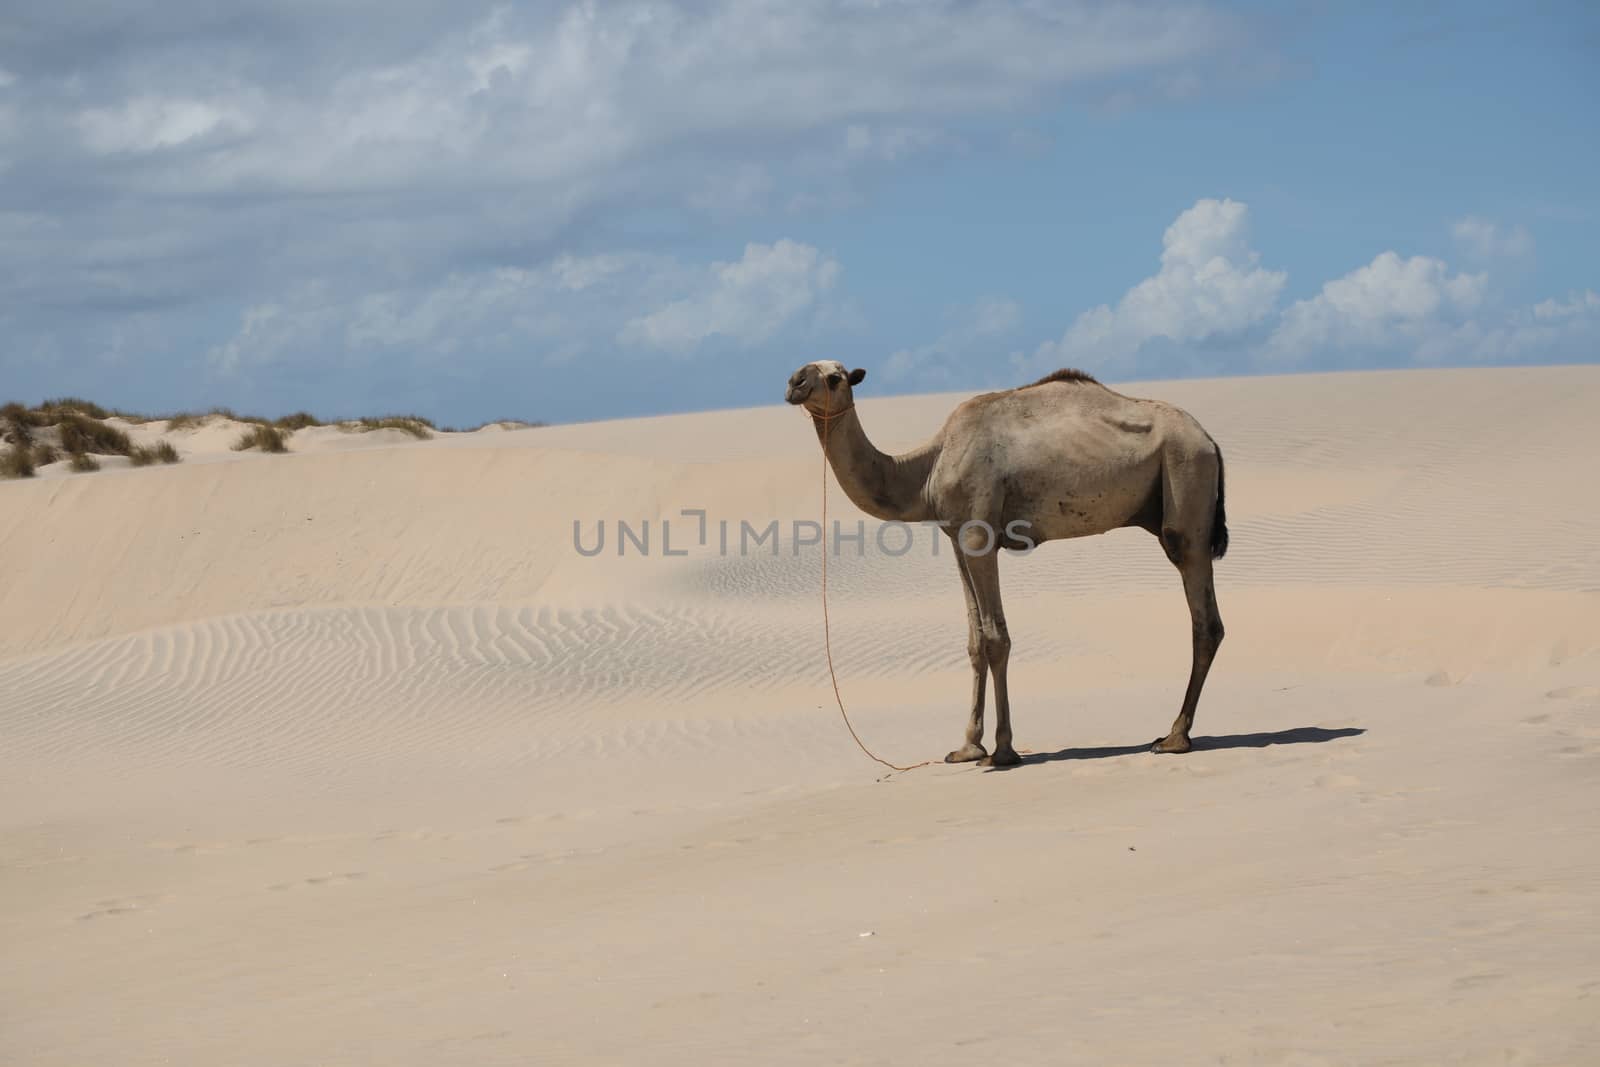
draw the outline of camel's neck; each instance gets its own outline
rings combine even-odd
[[[831,419],[831,425],[825,425],[822,419],[813,417],[814,426],[838,481],[848,497],[863,511],[876,518],[887,521],[919,522],[933,517],[925,492],[929,477],[940,450],[937,440],[901,455],[889,455],[878,450],[865,435],[855,409],[851,409]]]

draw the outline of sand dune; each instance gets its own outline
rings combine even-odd
[[[1575,1063],[1600,1059],[1595,888],[1600,860],[1600,509],[1588,485],[1600,367],[1358,374],[1142,384],[1128,390],[1175,401],[1199,417],[1227,453],[1232,546],[1217,575],[1229,635],[1197,720],[1195,753],[1157,758],[1144,749],[1171,721],[1188,667],[1188,623],[1176,574],[1146,533],[1125,530],[1004,560],[1020,769],[934,766],[883,780],[838,723],[822,657],[817,548],[794,549],[792,521],[817,516],[819,456],[809,425],[786,407],[412,439],[396,431],[300,430],[289,456],[232,453],[230,427],[170,433],[184,464],[0,484],[0,755],[0,1063],[947,1063],[1000,1054],[1016,1062]],[[968,682],[963,608],[952,561],[925,530],[898,559],[877,549],[869,519],[866,547],[830,561],[836,664],[857,727],[891,760],[933,759],[959,742]],[[868,382],[859,409],[880,447],[905,448],[932,433],[959,396],[872,399]],[[739,521],[782,531],[778,551],[737,552]],[[651,531],[651,554],[617,550],[617,521]],[[852,528],[860,516],[833,487],[829,511]]]

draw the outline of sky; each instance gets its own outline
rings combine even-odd
[[[0,400],[72,395],[151,413],[224,405],[270,415],[306,408],[325,417],[405,411],[460,425],[507,417],[561,422],[780,402],[789,373],[822,357],[868,369],[863,395],[1009,387],[1071,365],[1110,381],[1358,369],[1594,362],[1600,350],[1600,5],[1585,3],[1049,3],[1044,0],[789,0],[488,4],[467,0],[168,0],[139,9],[110,0],[53,0],[0,13]]]

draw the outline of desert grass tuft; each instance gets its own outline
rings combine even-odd
[[[198,428],[215,419],[224,419],[248,423],[263,424],[269,421],[263,418],[239,415],[229,408],[223,407],[215,407],[203,412],[180,412],[167,416],[167,431],[171,431]]]
[[[62,448],[68,452],[129,455],[132,449],[131,443],[126,433],[95,418],[65,410],[56,424]]]
[[[88,400],[75,397],[48,398],[40,405],[39,412],[53,422],[66,413],[76,413],[92,419],[101,420],[113,417],[116,413]]]
[[[279,429],[293,431],[305,428],[324,425],[323,421],[309,412],[301,411],[273,420],[272,425]]]
[[[56,462],[60,457],[60,452],[53,446],[46,442],[35,442],[32,448],[32,460],[36,468]]]
[[[270,453],[283,453],[288,451],[287,443],[283,432],[269,425],[258,424],[241,434],[232,447],[234,451],[243,451],[255,449]]]
[[[0,453],[0,478],[11,479],[33,477],[35,472],[31,451],[27,446],[13,446]]]
[[[79,452],[71,455],[70,469],[75,472],[91,472],[100,470],[100,463],[91,455]]]
[[[19,447],[24,447],[33,443],[32,429],[37,424],[32,414],[22,404],[12,402],[0,407],[0,436],[3,440]]]
[[[175,448],[168,442],[163,440],[153,447],[140,446],[134,448],[130,454],[132,465],[136,467],[151,465],[158,462],[167,464],[178,463],[181,458]]]
[[[429,419],[414,415],[391,415],[380,417],[364,417],[344,423],[343,426],[351,431],[364,433],[382,429],[396,429],[406,432],[419,439],[426,440],[431,438],[434,425]]]

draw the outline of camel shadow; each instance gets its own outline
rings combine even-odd
[[[1192,752],[1246,748],[1263,748],[1276,745],[1323,743],[1364,734],[1366,729],[1352,727],[1340,728],[1303,727],[1272,732],[1192,737]],[[1022,755],[1020,766],[1068,760],[1101,759],[1150,753],[1152,741],[1136,745],[1087,748],[1068,748],[1046,753],[1035,752]]]

